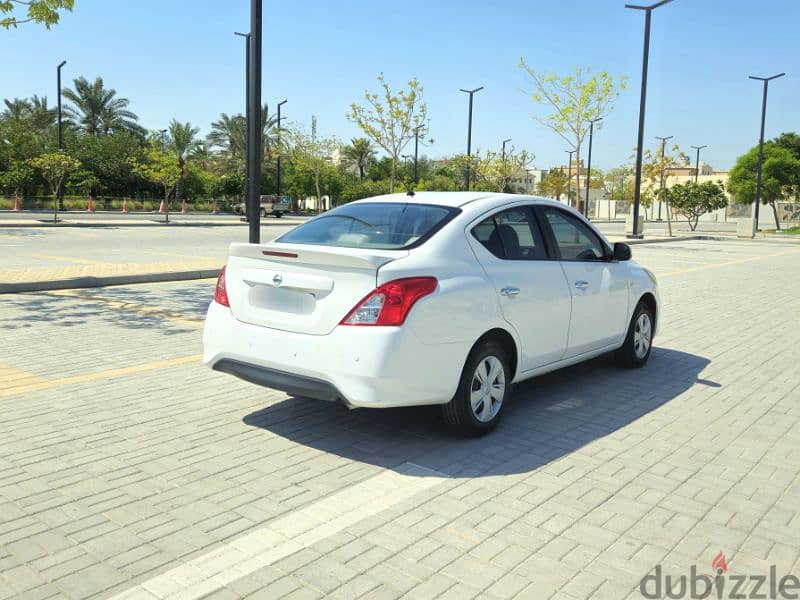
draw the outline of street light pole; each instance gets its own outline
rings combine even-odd
[[[414,163],[414,185],[418,184],[418,155],[419,137],[419,133],[420,129],[424,127],[424,125],[420,125],[414,128],[415,138]]]
[[[699,183],[698,182],[699,170],[699,162],[700,150],[706,148],[707,144],[702,146],[691,146],[691,148],[696,149],[696,157],[695,180],[695,184]]]
[[[651,18],[652,11],[657,8],[673,0],[662,0],[650,6],[631,5],[626,3],[625,8],[646,11],[643,51],[642,73],[639,115],[637,153],[636,158],[634,201],[632,232],[631,238],[640,238],[644,236],[638,229],[638,222],[640,203],[644,134],[647,83]]]
[[[282,105],[286,104],[288,100],[285,99],[277,104],[277,144],[278,146],[276,182],[277,188],[277,194],[279,202],[282,202],[281,175],[281,153],[282,149],[281,144],[281,109]]]
[[[759,209],[762,181],[763,151],[764,146],[765,124],[767,98],[769,81],[782,77],[786,73],[782,73],[766,78],[751,76],[749,78],[755,80],[763,81],[763,93],[760,134],[759,149],[755,203],[752,236],[754,238],[758,229]]]
[[[248,97],[247,134],[247,159],[248,171],[247,192],[249,232],[249,242],[253,244],[260,244],[260,194],[262,139],[262,109],[261,105],[262,67],[262,0],[251,0],[251,18],[250,37],[248,41],[250,60],[248,75],[249,90]]]
[[[576,150],[566,150],[565,152],[569,154],[568,163],[568,171],[567,194],[567,204],[571,206],[571,180],[572,174],[571,176],[572,166],[572,157]]]
[[[673,138],[675,136],[660,137],[656,135],[656,139],[661,140],[661,160],[660,183],[660,188],[662,197],[659,200],[659,204],[658,215],[657,220],[661,221],[662,219],[661,212],[662,214],[662,209],[665,180],[664,177],[665,147],[666,141]]]
[[[467,192],[470,190],[471,176],[471,141],[472,125],[473,103],[473,98],[474,94],[483,89],[483,86],[472,90],[460,89],[460,91],[469,94],[468,128],[467,151],[466,187]]]
[[[250,80],[249,76],[250,70],[250,41],[251,33],[234,32],[234,35],[244,38],[245,42],[245,121],[248,121],[250,114]],[[249,219],[251,204],[249,197],[249,167],[247,157],[247,147],[245,150],[244,182],[245,212],[246,218]]]
[[[590,120],[590,133],[588,154],[586,184],[586,190],[583,215],[588,219],[588,212],[589,198],[591,174],[592,145],[593,139],[593,131],[595,122],[599,122],[604,118],[599,117],[594,119]]]
[[[63,151],[62,116],[62,104],[61,81],[61,70],[68,61],[64,60],[57,67],[57,124],[58,150]],[[58,209],[64,212],[63,191],[63,187],[60,183],[57,191],[58,201]],[[57,212],[54,216],[54,222],[57,222]]]
[[[502,145],[502,170],[503,168],[502,177],[503,182],[508,175],[506,169],[506,153],[505,149],[507,143],[511,141],[512,137],[507,139],[503,140]],[[501,191],[505,192],[505,186]],[[510,176],[509,179],[510,181]]]

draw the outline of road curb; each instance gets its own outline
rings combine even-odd
[[[58,280],[51,280],[0,284],[0,294],[25,293],[69,289],[90,288],[132,284],[151,283],[216,278],[219,274],[220,269],[202,269],[194,270],[139,274],[99,277],[82,277]]]
[[[699,234],[697,235],[691,235],[662,238],[650,239],[645,238],[641,239],[634,239],[624,240],[624,242],[630,245],[649,244],[659,243],[678,242],[697,240],[728,241],[732,238],[722,236],[716,236]]]

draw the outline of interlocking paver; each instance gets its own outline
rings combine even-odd
[[[228,586],[185,588],[183,595],[204,589],[220,597],[410,597],[626,597],[656,564],[683,574],[694,563],[705,569],[722,548],[732,572],[759,571],[774,563],[782,572],[800,574],[800,416],[796,370],[800,324],[786,316],[800,313],[800,283],[788,276],[800,257],[793,247],[747,242],[686,242],[636,247],[633,253],[659,275],[664,306],[651,363],[640,371],[623,371],[600,359],[519,385],[499,429],[482,440],[458,440],[443,432],[431,410],[356,411],[260,389],[189,362],[105,378],[104,371],[199,354],[199,322],[213,282],[83,290],[79,297],[39,294],[0,297],[0,330],[8,348],[0,373],[23,372],[43,382],[94,373],[95,378],[0,397],[0,599],[15,593],[20,579],[32,582],[26,595],[108,596],[157,579],[280,518],[308,519],[295,529],[336,518],[321,500],[409,462],[436,470],[446,478],[431,488],[338,530],[274,564],[236,574],[234,565],[208,564],[223,575]],[[169,316],[140,310],[147,304],[166,307]],[[686,272],[686,256],[698,261]],[[195,320],[169,320],[183,313]]]

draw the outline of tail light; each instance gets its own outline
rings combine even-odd
[[[433,292],[437,286],[437,278],[429,277],[414,277],[398,279],[381,285],[360,301],[339,324],[344,325],[370,325],[397,326],[403,324],[410,310],[417,300]]]
[[[218,277],[214,295],[214,301],[215,301],[223,306],[230,307],[229,301],[226,288],[225,273],[227,267],[223,266]]]

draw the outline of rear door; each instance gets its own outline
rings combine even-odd
[[[519,371],[524,372],[557,361],[563,356],[566,349],[571,307],[570,293],[559,261],[548,260],[544,239],[529,205],[520,205],[497,212],[471,225],[467,233],[476,256],[496,290],[504,317],[516,330],[522,346],[519,361]]]
[[[542,206],[537,209],[545,230],[557,252],[572,295],[572,316],[566,357],[570,357],[602,348],[620,341],[627,325],[628,297],[627,270],[612,259],[609,249],[592,228],[576,216],[563,209],[551,206]]]

